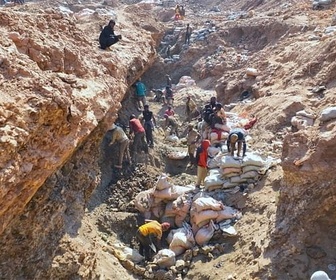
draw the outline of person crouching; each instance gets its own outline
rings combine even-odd
[[[161,224],[157,221],[153,220],[145,220],[146,223],[139,227],[137,232],[136,235],[140,243],[140,247],[139,250],[140,254],[144,256],[147,261],[151,259],[151,251],[150,253],[151,247],[154,249],[152,246],[155,246],[155,252],[157,247],[159,250],[161,247],[161,240],[163,232],[169,230],[170,226],[170,224],[166,222]]]

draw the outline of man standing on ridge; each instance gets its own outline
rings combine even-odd
[[[208,150],[208,149],[211,145],[210,141],[208,140],[203,140],[200,147],[197,148],[196,156],[197,168],[197,178],[196,187],[200,187],[202,184],[204,187],[204,181],[207,175],[208,170],[207,166]]]
[[[195,128],[193,124],[189,124],[188,126],[187,135],[187,143],[189,159],[189,163],[187,167],[191,167],[196,166],[195,158],[196,144],[199,140],[200,139],[200,135],[196,129]]]

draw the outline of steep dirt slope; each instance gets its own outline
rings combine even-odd
[[[84,206],[93,190],[100,184],[107,184],[111,178],[101,180],[101,175],[106,167],[101,150],[101,139],[110,125],[116,118],[118,109],[127,89],[150,64],[155,55],[154,47],[160,34],[160,25],[154,21],[150,23],[151,33],[139,27],[134,27],[132,21],[126,16],[125,24],[117,25],[126,32],[132,30],[112,52],[105,52],[98,49],[97,38],[100,24],[105,25],[112,15],[64,15],[56,8],[43,7],[44,2],[7,8],[1,7],[0,13],[1,37],[0,57],[1,65],[1,114],[1,205],[0,216],[1,246],[10,248],[1,252],[1,278],[47,279],[52,260],[61,237],[65,235],[76,235],[84,212]],[[77,9],[82,10],[86,7],[78,5]],[[143,9],[138,9],[140,17]]]

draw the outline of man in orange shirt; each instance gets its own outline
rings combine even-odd
[[[151,248],[155,249],[151,246],[155,246],[153,243],[155,242],[156,244],[156,247],[161,248],[160,244],[163,232],[168,230],[170,228],[170,224],[166,222],[161,224],[157,221],[153,220],[145,220],[146,223],[139,227],[139,228],[136,235],[140,243],[140,248],[139,252],[144,256],[147,261],[150,260],[150,248]],[[153,240],[154,236],[156,239],[156,241]]]
[[[203,140],[200,147],[197,150],[196,156],[197,166],[197,179],[196,186],[199,187],[202,183],[204,186],[204,182],[206,175],[207,177],[207,171],[208,171],[207,167],[208,149],[211,145],[211,144],[209,140]]]

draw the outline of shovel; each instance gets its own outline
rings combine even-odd
[[[153,251],[155,254],[157,251],[155,245],[152,243],[150,243],[149,246]]]

